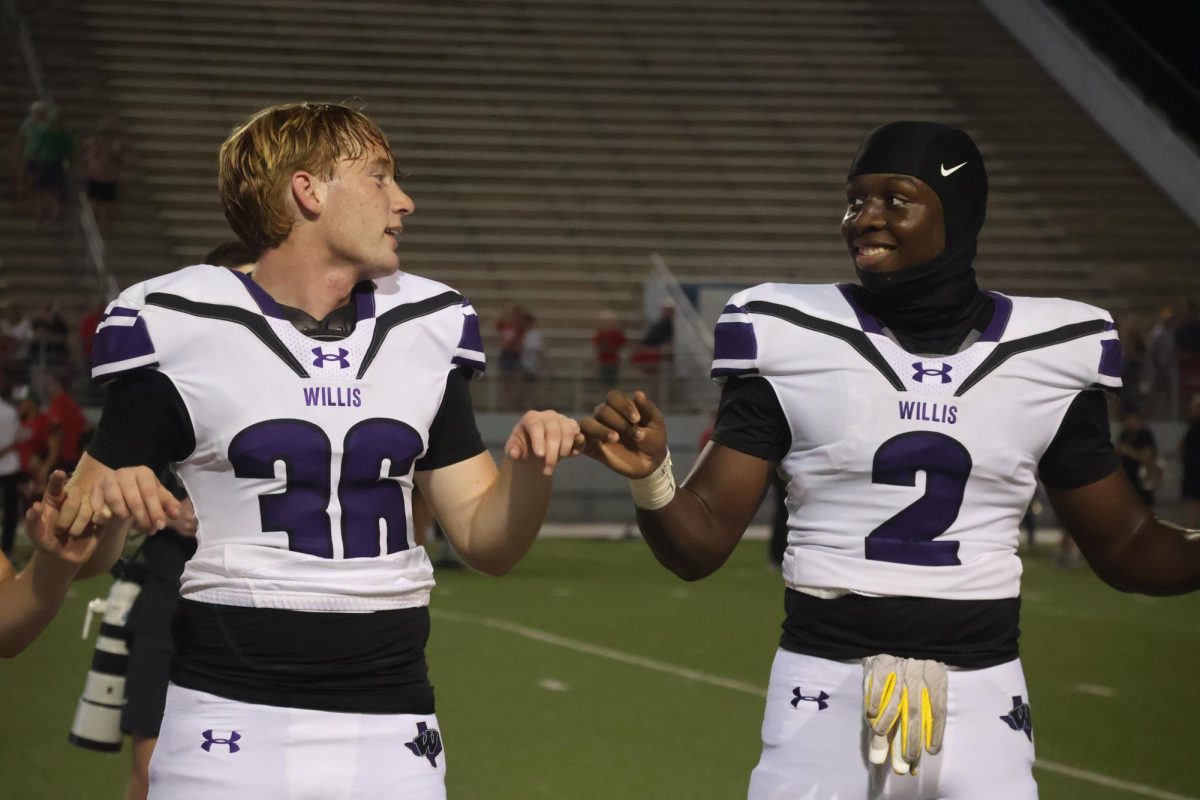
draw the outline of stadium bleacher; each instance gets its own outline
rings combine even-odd
[[[122,199],[121,222],[109,237],[110,263],[122,285],[195,260],[228,234],[215,194],[215,152],[231,125],[264,103],[360,97],[392,137],[418,208],[402,243],[405,268],[445,280],[476,300],[490,345],[492,323],[510,301],[524,300],[540,314],[556,375],[591,371],[589,340],[600,307],[613,306],[631,336],[642,329],[642,279],[656,250],[683,281],[839,280],[851,274],[837,228],[845,166],[864,131],[893,117],[928,118],[969,127],[988,157],[993,193],[978,266],[984,285],[1017,294],[1066,295],[1122,311],[1144,311],[1200,288],[1191,259],[1200,233],[979,5],[941,0],[896,5],[875,0],[836,3],[754,0],[737,6],[716,2],[465,2],[461,3],[289,2],[197,2],[60,0],[17,3],[33,30],[53,90],[71,126],[84,131],[110,109],[119,117],[137,159]],[[45,247],[44,233],[24,246],[29,267],[8,268],[14,298],[65,296],[73,259]],[[10,122],[28,99],[11,90],[3,97]]]

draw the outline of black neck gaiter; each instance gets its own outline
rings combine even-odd
[[[956,352],[971,331],[986,327],[995,303],[979,291],[973,266],[979,234],[986,214],[987,178],[981,155],[967,134],[944,125],[920,122],[895,122],[875,130],[865,140],[852,163],[848,177],[868,173],[904,174],[920,179],[934,189],[942,203],[948,247],[934,259],[893,273],[877,273],[856,269],[861,285],[855,295],[863,309],[881,321],[908,351],[943,355]]]
[[[973,263],[977,242],[972,238],[952,250],[945,251],[935,259],[894,273],[871,273],[856,269],[862,287],[856,294],[861,306],[892,332],[903,347],[911,352],[930,355],[944,355],[956,352],[971,331],[986,328],[995,303],[978,289]]]

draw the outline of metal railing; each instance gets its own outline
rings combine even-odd
[[[633,356],[638,345],[633,342],[622,360],[616,387],[601,380],[594,356],[583,353],[565,364],[563,359],[542,358],[543,369],[537,380],[530,380],[521,373],[501,375],[499,369],[491,368],[473,390],[475,406],[480,410],[515,412],[529,408],[552,408],[566,412],[590,412],[612,387],[628,391],[642,389],[664,410],[699,413],[715,409],[720,389],[709,379],[714,337],[678,280],[660,255],[651,254],[651,268],[644,280],[644,306],[653,313],[669,298],[675,308],[672,346],[664,350],[662,360],[640,365]],[[552,336],[548,348],[554,350]]]

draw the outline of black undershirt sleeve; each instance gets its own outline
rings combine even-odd
[[[441,405],[430,427],[429,434],[429,443],[426,453],[416,464],[416,471],[431,470],[451,465],[475,456],[486,450],[476,423],[466,369],[456,368],[447,377],[447,384]]]
[[[711,441],[726,447],[775,463],[781,462],[790,450],[792,439],[791,431],[775,391],[764,377],[728,378],[723,388]]]
[[[1120,462],[1113,445],[1109,428],[1107,402],[1101,390],[1086,390],[1078,394],[1067,411],[1056,435],[1039,463],[1039,478],[1048,487],[1067,490],[1081,487],[1105,478],[1119,468]]]
[[[96,460],[112,469],[144,465],[160,474],[170,463],[184,460],[194,450],[196,445],[190,417],[178,391],[168,376],[156,370],[144,369],[119,378],[109,386],[96,432],[86,450]]]

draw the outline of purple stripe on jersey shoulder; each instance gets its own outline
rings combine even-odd
[[[110,317],[116,316],[119,317],[137,317],[141,311],[129,308],[119,307],[114,307],[102,316],[101,321],[102,322]]]
[[[93,368],[154,354],[155,350],[144,319],[137,318],[132,326],[120,326],[110,325],[101,329],[96,333],[93,344],[92,361]]]
[[[998,342],[1004,334],[1012,314],[1012,301],[1007,297],[996,292],[987,291],[983,292],[993,299],[995,304],[991,320],[977,341],[982,342]]]
[[[732,322],[720,322],[715,326],[714,339],[714,352],[713,359],[718,360],[752,360],[757,358],[757,341],[752,323]]]
[[[483,345],[479,323],[477,314],[464,314],[462,330],[460,340],[458,344],[459,349],[477,352],[483,352]]]
[[[1117,329],[1115,322],[1110,321],[1106,323],[1105,332],[1112,331]]]
[[[883,328],[879,321],[860,307],[853,295],[852,288],[852,284],[837,284],[837,287],[850,307],[854,312],[858,320],[860,327],[864,332],[868,333],[883,334]]]
[[[1122,374],[1122,365],[1123,359],[1121,345],[1118,339],[1101,340],[1101,354],[1098,369],[1098,373],[1107,377],[1120,378]]]
[[[241,281],[264,315],[280,319],[287,319],[278,303],[260,286],[247,274],[231,269],[230,271]]]

